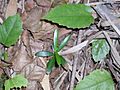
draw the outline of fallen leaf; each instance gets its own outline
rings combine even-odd
[[[39,81],[35,82],[37,81],[29,81],[28,87],[24,90],[44,90],[41,85]]]
[[[13,67],[14,71],[21,71],[23,68],[24,67],[32,61],[32,60],[27,53],[26,48],[22,43],[20,47],[18,50],[17,50],[14,56],[13,61]]]
[[[32,0],[26,0],[25,8],[27,11],[31,10],[34,6],[34,1]]]
[[[48,0],[35,0],[38,5],[45,7],[50,7],[50,1]]]
[[[24,28],[30,30],[32,32],[38,32],[40,27],[41,27],[41,24],[39,23],[42,16],[42,8],[34,7],[28,14],[27,12],[27,17],[23,22],[23,24]]]
[[[37,58],[34,58],[33,61],[26,65],[21,72],[21,73],[26,75],[27,79],[31,81],[42,81],[44,77],[46,70],[44,64],[42,64],[41,59]]]
[[[10,0],[8,4],[7,9],[5,14],[5,18],[9,18],[7,17],[12,16],[16,14],[17,12],[17,1],[15,0]]]

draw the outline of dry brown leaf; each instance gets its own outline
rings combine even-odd
[[[63,36],[71,32],[72,32],[72,30],[63,28],[61,28],[59,33],[59,37]]]
[[[44,7],[50,7],[50,1],[48,0],[35,0],[38,5]]]
[[[64,55],[76,52],[80,50],[87,45],[88,41],[89,40],[87,40],[83,42],[67,50],[62,52],[59,52],[60,55]]]
[[[32,0],[26,0],[25,8],[29,11],[30,10],[34,7],[34,1]]]
[[[24,90],[44,90],[41,85],[39,81],[38,82],[34,81],[29,81],[28,87]]]
[[[30,45],[33,55],[35,55],[35,53],[39,51],[44,49],[44,42],[40,41],[41,40],[36,40],[30,39]]]
[[[21,18],[23,22],[27,19],[27,15],[26,11],[24,11],[21,16]]]
[[[26,14],[28,15],[27,20],[26,18],[23,22],[24,28],[30,30],[32,32],[38,32],[40,27],[41,27],[40,20],[42,16],[42,8],[35,7],[28,13]]]
[[[35,39],[38,39],[47,41],[47,39],[50,39],[52,40],[53,38],[53,33],[56,28],[57,30],[57,26],[56,25],[52,25],[52,24],[46,22],[42,22],[41,24],[41,28],[39,28],[39,32],[35,33],[32,33]],[[49,40],[49,41],[50,41],[50,40]]]
[[[42,81],[44,77],[46,71],[45,68],[44,64],[42,64],[41,59],[37,58],[34,58],[34,60],[25,66],[21,72],[22,73],[26,76],[28,80],[33,81]]]
[[[14,55],[13,66],[14,71],[21,71],[23,67],[32,61],[32,60],[28,55],[26,49],[26,47],[22,44],[19,50],[17,51],[15,57]]]
[[[5,18],[7,18],[7,17],[15,15],[17,12],[17,0],[10,0],[8,5],[7,8],[5,15]]]
[[[24,30],[22,35],[22,39],[23,43],[26,48],[28,54],[32,59],[33,56],[30,45],[30,35],[28,31],[26,30]]]

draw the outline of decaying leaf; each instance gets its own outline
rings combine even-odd
[[[41,6],[42,8],[42,6],[45,7],[50,7],[50,1],[48,0],[35,0],[37,4]]]
[[[40,20],[42,16],[42,8],[35,7],[28,13],[27,17],[28,18],[23,21],[24,28],[25,28],[31,31],[32,32],[38,32],[41,26]]]
[[[10,16],[12,16],[16,14],[17,12],[17,0],[10,0],[8,5],[7,8],[5,16],[7,18]]]

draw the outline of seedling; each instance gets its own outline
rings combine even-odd
[[[58,38],[59,34],[58,30],[55,30],[54,33],[53,47],[53,52],[45,51],[40,51],[35,54],[36,56],[41,57],[47,57],[52,56],[52,58],[48,61],[47,66],[47,71],[50,72],[52,71],[53,67],[57,66],[61,66],[62,65],[63,66],[66,62],[63,56],[59,55],[58,51],[59,52],[62,48],[63,49],[65,45],[66,45],[69,40],[71,36],[71,35],[66,36],[62,42],[61,42],[59,46],[58,42]]]

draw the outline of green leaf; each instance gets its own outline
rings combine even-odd
[[[16,76],[12,78],[5,81],[5,90],[11,90],[9,89],[16,87],[14,88],[19,88],[23,87],[21,86],[26,87],[28,83],[27,79],[26,79],[21,75],[16,75]]]
[[[51,58],[47,64],[47,72],[51,72],[53,67],[55,66],[55,59],[53,55],[52,60]]]
[[[5,81],[6,80],[8,79],[7,75],[3,74],[1,74],[0,79],[0,90],[3,90]]]
[[[96,39],[96,40],[92,42],[92,55],[95,62],[97,62],[103,60],[109,52],[110,50],[110,48],[106,40],[105,39],[101,39],[101,40]]]
[[[114,83],[110,74],[110,73],[105,70],[101,71],[102,70],[96,70],[92,72],[91,71],[90,75],[86,76],[83,80],[81,80],[74,90],[115,90],[114,85]]]
[[[17,14],[18,15],[11,16],[6,19],[3,23],[4,24],[0,25],[0,43],[1,43],[6,46],[9,47],[17,42],[17,41],[19,37],[22,32],[22,24],[20,16]]]
[[[58,32],[57,28],[54,32],[54,51],[57,51],[58,47]]]
[[[72,28],[85,28],[90,26],[90,24],[94,22],[94,19],[92,15],[92,10],[93,12],[92,8],[83,4],[64,4],[62,5],[56,6],[55,8],[51,9],[49,13],[45,16],[44,17],[45,20],[51,21],[60,25],[67,26],[65,27]]]
[[[6,51],[0,51],[0,59],[7,61],[8,59],[8,52]]]
[[[64,65],[66,62],[64,58],[56,52],[55,54],[56,60],[58,65]]]
[[[4,56],[4,60],[7,61],[8,59],[8,52],[6,50],[3,55]]]
[[[42,57],[53,56],[53,53],[48,51],[40,51],[35,54],[35,55],[39,57]]]
[[[61,65],[62,65],[66,64],[66,60],[64,59],[65,58],[60,55],[61,61]]]
[[[68,35],[61,43],[58,49],[58,51],[59,51],[66,45],[69,40],[71,36],[72,35]]]

